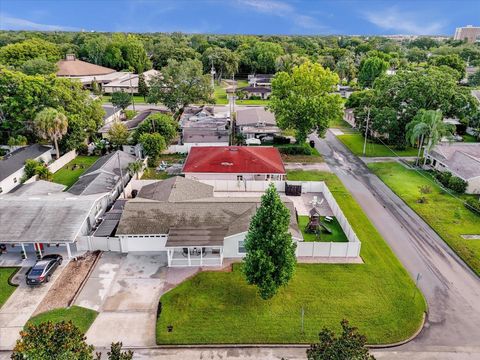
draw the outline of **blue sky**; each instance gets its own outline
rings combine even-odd
[[[469,24],[480,25],[480,0],[436,1],[408,0],[399,1],[361,0],[351,1],[333,0],[77,0],[0,0],[0,29],[23,30],[73,30],[139,32],[166,32],[179,31],[189,33],[260,34],[436,34],[453,35],[455,28]]]

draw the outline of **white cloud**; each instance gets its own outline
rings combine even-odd
[[[296,26],[307,29],[325,29],[325,26],[321,25],[314,17],[300,13],[291,5],[286,2],[274,0],[237,0],[237,3],[248,10],[253,10],[257,12],[264,13],[284,18],[289,18]]]
[[[363,13],[364,17],[370,22],[384,30],[392,30],[408,34],[421,35],[432,35],[441,33],[445,24],[441,21],[436,21],[428,22],[423,18],[419,18],[418,14],[407,12],[401,12],[397,7],[392,7],[387,9],[369,11]]]
[[[34,22],[29,20],[15,17],[12,17],[5,14],[0,14],[0,30],[27,30],[50,31],[70,31],[79,30],[76,28],[57,25],[43,24]]]

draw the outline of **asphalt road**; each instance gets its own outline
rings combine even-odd
[[[480,280],[428,225],[397,196],[354,155],[331,133],[327,132],[326,138],[321,140],[317,136],[312,136],[318,151],[324,156],[325,160],[355,198],[414,279],[420,272],[421,276],[418,284],[427,301],[429,310],[424,328],[417,338],[405,345],[395,348],[395,352],[410,351],[453,351],[468,354],[477,354],[480,359]]]

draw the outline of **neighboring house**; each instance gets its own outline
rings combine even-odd
[[[239,181],[256,180],[260,181],[273,180],[285,180],[286,173],[281,156],[277,148],[261,146],[255,147],[234,146],[216,147],[208,146],[210,147],[192,147],[187,157],[182,171],[186,178],[202,180],[235,180]]]
[[[343,98],[349,98],[350,96],[354,91],[350,86],[339,85],[338,84],[336,93],[340,95]]]
[[[51,147],[38,144],[22,147],[21,147],[6,155],[0,162],[0,194],[7,193],[16,187],[21,184],[21,179],[24,175],[24,164],[27,159],[31,159],[48,163],[52,160],[52,154],[51,156],[52,149]]]
[[[103,194],[107,193],[108,202],[107,206],[111,205],[119,196],[132,177],[128,171],[128,165],[136,160],[136,157],[119,150],[102,157],[95,162],[87,171],[83,173],[75,184],[66,191],[74,195],[82,195]]]
[[[99,86],[101,87],[110,82],[126,76],[130,73],[124,72],[117,72],[116,70],[79,60],[72,54],[67,54],[65,59],[57,62],[58,71],[56,72],[57,77],[64,77],[77,79],[82,83],[85,88],[91,88],[92,81],[96,81]]]
[[[155,109],[148,109],[140,112],[134,117],[130,120],[122,121],[122,123],[126,126],[129,131],[133,131],[149,116],[156,113],[167,113],[167,111]],[[98,131],[102,136],[102,138],[108,138],[108,133],[111,127],[114,122],[108,122],[110,123],[105,123],[105,125],[101,127]]]
[[[271,94],[271,87],[254,85],[256,86],[252,86],[242,87],[237,89],[237,92],[242,92],[246,94],[246,98],[251,99],[249,98],[256,97],[257,97],[264,100],[269,98]]]
[[[256,138],[261,139],[267,136],[272,136],[277,135],[282,131],[276,126],[276,122],[274,114],[262,107],[255,107],[239,110],[236,112],[236,122],[235,122],[237,133],[241,133],[247,139]]]
[[[129,93],[138,94],[139,90],[139,74],[132,74],[128,74],[110,82],[103,86],[103,91],[109,94],[120,91]],[[147,87],[152,79],[160,74],[160,72],[156,70],[152,69],[143,73]]]
[[[120,121],[121,116],[122,112],[121,108],[117,108],[113,106],[107,105],[101,105],[105,112],[105,114],[103,117],[103,124],[107,124],[111,123],[115,121]]]
[[[480,143],[442,143],[435,146],[431,152],[425,154],[426,159],[430,161],[430,166],[435,169],[441,171],[449,171],[454,175],[468,182],[467,193],[474,194],[480,194]]]
[[[229,146],[230,132],[231,127],[230,118],[227,113],[223,113],[215,114],[213,107],[204,107],[190,107],[186,108],[180,119],[180,126],[182,130],[181,145],[185,145],[187,153],[193,146]]]
[[[64,186],[59,184],[41,180],[24,185],[12,193],[0,195],[0,243],[11,245],[7,248],[9,252],[18,252],[22,250],[30,254],[38,248],[41,252],[44,246],[65,246],[69,257],[75,249],[75,243],[79,237],[88,235],[95,226],[98,218],[106,207],[107,199],[105,193],[83,196],[74,196],[71,192],[63,192]]]
[[[246,255],[244,243],[251,219],[260,205],[261,197],[215,197],[213,186],[180,177],[174,177],[163,181],[153,183],[142,187],[136,198],[129,200],[125,205],[116,234],[120,241],[120,252],[151,251],[167,251],[169,266],[220,266],[225,258],[240,258]],[[294,241],[303,241],[296,219],[295,210],[292,200],[281,197],[290,212],[290,224],[289,229]]]

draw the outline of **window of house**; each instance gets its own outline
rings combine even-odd
[[[4,192],[3,191],[3,190],[0,186],[0,193]]]
[[[243,254],[247,253],[246,252],[245,245],[244,246],[245,242],[246,241],[239,241],[238,244],[238,253]]]
[[[17,184],[17,178],[15,176],[13,180],[15,184],[16,182]]]
[[[237,181],[243,181],[243,175],[237,175]]]

